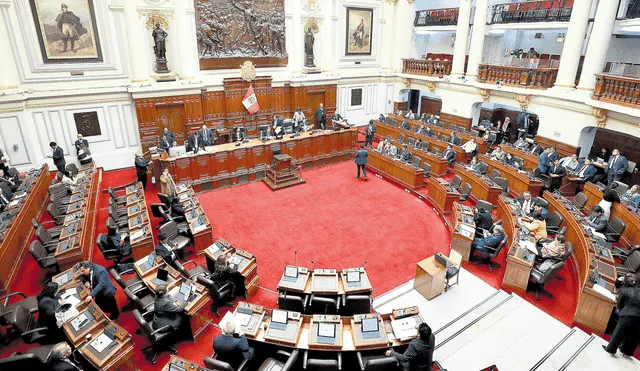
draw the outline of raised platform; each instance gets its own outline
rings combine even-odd
[[[295,172],[277,173],[271,169],[268,169],[265,177],[263,180],[269,187],[275,191],[281,189],[305,183],[307,181],[301,177]]]

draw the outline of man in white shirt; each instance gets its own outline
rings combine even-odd
[[[523,211],[526,215],[529,215],[534,209],[533,207],[535,203],[534,199],[529,191],[525,191],[522,196],[516,199],[516,201],[518,205]]]
[[[577,154],[573,154],[570,156],[565,157],[560,160],[560,165],[564,167],[572,172],[576,172],[575,171],[578,166]]]
[[[408,110],[410,111],[406,114],[405,118],[413,120],[415,119],[415,114],[411,111],[413,110]]]
[[[477,154],[477,145],[476,140],[477,139],[473,138],[472,139],[463,144],[462,147],[467,154],[473,156],[473,152],[476,152]]]

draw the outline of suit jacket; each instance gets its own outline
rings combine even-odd
[[[408,121],[404,120],[403,120],[401,124],[401,128],[405,129],[406,130],[410,130],[410,125]]]
[[[557,186],[561,185],[562,183],[562,179],[567,176],[566,175],[566,170],[563,166],[559,165],[556,167],[552,165],[549,170],[549,174],[552,174],[559,175],[559,177],[552,177],[551,180],[551,184]]]
[[[182,321],[182,317],[181,313],[187,305],[187,301],[180,305],[176,305],[171,297],[167,295],[156,298],[154,305],[153,327],[157,330],[158,329],[168,325],[172,327],[175,331],[180,328]]]
[[[377,129],[376,125],[372,123],[373,124],[367,124],[366,128],[365,129],[365,133],[367,137],[373,137],[375,134]]]
[[[561,156],[558,152],[554,152],[547,157],[549,157],[549,161],[552,162],[556,160],[561,158]]]
[[[416,371],[432,371],[433,355],[435,347],[435,335],[431,334],[430,339],[426,342],[420,339],[415,339],[411,341],[405,352],[401,354],[392,350],[391,352],[391,356],[395,357],[405,370]]]
[[[315,113],[316,122],[318,125],[318,127],[320,123],[325,123],[326,119],[326,112],[324,108],[318,107]]]
[[[461,145],[462,143],[462,142],[461,138],[456,136],[454,138],[453,136],[449,136],[448,142],[449,142],[455,145]]]
[[[49,328],[50,330],[57,331],[58,329],[56,322],[55,314],[60,305],[57,297],[43,296],[38,302],[38,311],[39,315],[38,321],[40,325]]]
[[[170,150],[168,149],[172,147],[172,143],[167,140],[165,136],[160,136],[159,141],[159,147],[167,152]]]
[[[549,159],[549,158],[546,152],[544,152],[539,155],[538,165],[538,169],[539,169],[541,173],[547,174],[549,172],[551,165]]]
[[[524,196],[521,196],[515,199],[518,205],[521,209],[524,209],[523,204],[524,206],[524,200],[525,202]],[[529,212],[530,214],[533,210],[533,205],[537,202],[537,198],[535,197],[531,197],[530,202],[530,208]]]
[[[213,140],[212,133],[211,129],[207,128],[206,130],[201,129],[198,131],[200,140],[202,140],[204,146],[210,146],[213,144]]]
[[[479,228],[485,230],[490,231],[491,227],[492,227],[493,223],[492,217],[490,213],[485,211],[485,212],[475,214],[474,217],[474,221],[476,224],[476,228]]]
[[[619,310],[619,316],[640,317],[640,288],[636,287],[625,287],[620,289],[617,301],[617,307]]]
[[[613,174],[616,175],[623,175],[628,168],[628,161],[626,157],[621,155],[619,155],[617,159],[617,160],[613,156],[608,160],[612,163],[611,164],[607,164],[607,167],[606,172],[609,173],[613,166]]]
[[[77,153],[79,152],[81,148],[81,144],[84,144],[86,148],[89,148],[89,144],[87,140],[85,139],[81,139],[83,140],[76,140],[74,144],[75,144],[75,146]]]
[[[585,182],[586,181],[590,180],[597,172],[596,168],[592,165],[587,165],[583,164],[580,168],[576,169],[576,175],[579,175],[582,170],[586,167],[583,174],[582,173],[582,178]]]
[[[509,122],[506,127],[506,128],[503,129],[504,125],[504,123],[498,128],[501,134],[510,134],[512,125],[512,123],[510,120]]]
[[[162,244],[158,243],[155,247],[155,252],[156,254],[161,256],[163,259],[169,263],[174,261],[175,257],[175,253],[174,253]]]
[[[112,236],[107,236],[107,245],[108,249],[114,249],[118,251],[120,255],[124,257],[130,255],[132,250],[129,242],[125,240],[121,243],[121,233],[117,233]]]
[[[201,148],[205,146],[205,144],[201,137],[198,137],[197,141],[197,149],[196,147],[196,137],[193,133],[188,139],[186,147],[187,152],[188,151],[192,151]]]
[[[92,286],[91,284],[92,289],[90,295],[94,298],[99,295],[106,296],[115,296],[116,292],[116,289],[112,282],[106,269],[99,265],[93,263]]]
[[[530,152],[535,155],[540,155],[544,150],[544,148],[542,146],[538,145],[536,146],[531,148]]]
[[[234,353],[241,353],[243,358],[248,360],[252,358],[254,354],[254,349],[250,347],[246,338],[244,335],[239,337],[224,335],[218,335],[213,342],[213,348],[218,357],[225,359],[234,358]]]
[[[52,156],[54,164],[57,167],[66,165],[66,162],[64,158],[64,152],[62,148],[58,146],[53,152]]]
[[[407,149],[403,149],[401,152],[400,157],[405,161],[410,161],[412,156],[411,152]]]
[[[173,144],[175,141],[175,137],[173,133],[174,132],[169,131],[166,133],[162,132],[161,137],[164,137],[170,145],[171,146],[173,146]]]
[[[455,151],[446,149],[443,154],[443,158],[444,158],[449,162],[447,163],[451,164],[455,161],[456,157],[456,155]]]
[[[594,218],[594,216],[588,216],[589,226],[593,227],[596,231],[601,232],[605,231],[608,223],[608,221],[604,213],[599,216]]]
[[[470,163],[469,167],[475,172],[480,173],[481,171],[482,164],[481,163],[477,163],[472,165]]]
[[[367,163],[368,159],[368,153],[365,149],[361,149],[357,151],[355,155],[354,162],[358,165],[364,165]]]
[[[134,163],[136,168],[136,174],[139,175],[143,175],[147,173],[147,167],[151,164],[143,158],[136,158]]]

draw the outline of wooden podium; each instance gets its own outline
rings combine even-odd
[[[414,288],[424,297],[428,300],[430,300],[444,292],[446,273],[446,268],[437,262],[434,256],[432,256],[417,263],[416,271],[416,275],[414,283]]]
[[[298,175],[296,169],[292,165],[292,156],[285,154],[274,155],[274,164],[271,168],[267,170],[266,175],[262,180],[274,190],[277,190],[296,185],[301,184],[306,182],[303,178]]]

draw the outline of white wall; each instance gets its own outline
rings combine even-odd
[[[640,63],[640,39],[624,38],[617,38],[613,36],[610,42],[607,54],[607,61],[611,62]]]
[[[380,113],[385,113],[385,103],[387,91],[387,84],[382,83],[362,82],[364,83],[346,84],[339,84],[337,87],[337,110],[341,115],[349,120],[349,123],[359,126],[365,125],[370,119],[377,118]],[[362,101],[360,105],[351,105],[351,94],[354,89],[362,89]]]

